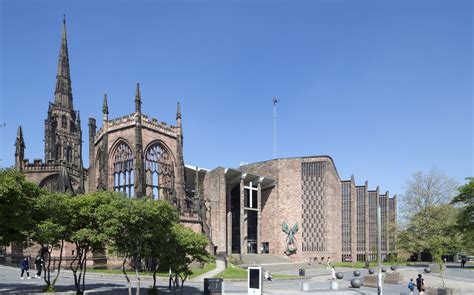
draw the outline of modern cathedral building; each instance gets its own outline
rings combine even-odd
[[[183,125],[179,102],[177,106],[176,122],[169,124],[143,114],[140,84],[136,84],[133,113],[117,118],[109,118],[109,107],[106,94],[103,99],[103,116],[98,129],[96,118],[88,119],[89,168],[83,167],[82,132],[79,111],[74,109],[69,63],[65,21],[64,20],[61,42],[54,100],[49,103],[45,125],[44,161],[37,159],[30,163],[24,156],[25,144],[21,127],[19,127],[15,145],[15,168],[24,172],[28,179],[52,191],[67,192],[73,195],[101,190],[118,191],[131,198],[149,198],[165,200],[173,203],[179,212],[181,222],[208,237],[211,251],[217,254],[255,254],[264,255],[271,254],[288,257],[292,261],[338,261],[345,260],[364,261],[376,255],[376,205],[380,201],[382,214],[382,255],[395,251],[395,238],[390,225],[396,221],[396,196],[390,197],[388,193],[381,194],[378,187],[372,191],[366,182],[362,185],[356,185],[353,175],[349,180],[341,180],[332,157],[322,156],[283,158],[248,164],[235,168],[216,167],[213,171],[185,164],[183,152]]]

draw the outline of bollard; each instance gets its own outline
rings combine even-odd
[[[338,288],[338,282],[335,280],[331,280],[330,285],[330,289],[333,290],[337,290]]]
[[[306,292],[310,291],[310,287],[308,282],[304,282],[303,281],[301,290]]]

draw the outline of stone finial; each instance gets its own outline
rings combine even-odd
[[[18,128],[17,135],[15,143],[15,168],[19,170],[22,170],[24,166],[24,153],[25,145],[23,135],[22,128],[20,125]]]
[[[177,105],[176,120],[181,119],[182,117],[180,105],[180,103],[178,100]]]
[[[109,114],[107,99],[107,95],[105,92],[103,102],[103,109],[102,107],[103,114]]]
[[[140,89],[140,85],[137,81],[136,87],[135,102],[135,110],[137,113],[141,113],[141,96]]]
[[[22,128],[23,127],[19,126],[17,131],[17,135],[15,143],[15,147],[16,145],[17,149],[20,148],[24,149],[25,147],[25,145],[23,135]]]

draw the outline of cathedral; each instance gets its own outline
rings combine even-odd
[[[15,168],[23,172],[29,180],[51,191],[68,193],[74,196],[89,192],[104,190],[121,192],[128,198],[151,198],[155,200],[167,200],[176,206],[182,223],[196,231],[204,233],[208,237],[211,253],[226,255],[275,255],[284,257],[291,261],[366,261],[376,256],[376,207],[380,204],[382,215],[382,256],[396,251],[395,236],[390,225],[396,222],[396,196],[390,197],[388,192],[382,194],[378,187],[370,190],[367,181],[362,185],[356,185],[354,176],[347,180],[340,178],[332,158],[324,155],[305,157],[281,158],[243,165],[239,167],[221,167],[207,169],[185,164],[183,152],[183,125],[179,101],[177,105],[176,121],[171,124],[160,121],[143,113],[140,85],[136,84],[133,113],[116,118],[109,118],[107,95],[103,97],[102,118],[98,129],[96,118],[88,118],[89,167],[83,166],[81,118],[79,110],[74,109],[67,43],[66,24],[64,19],[63,24],[54,98],[49,104],[44,127],[44,160],[36,159],[31,162],[25,158],[25,139],[20,125],[15,143]]]

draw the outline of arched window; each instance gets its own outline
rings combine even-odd
[[[72,161],[72,153],[73,155],[72,147],[70,146],[68,146],[66,150],[66,159],[67,163],[71,163]]]
[[[56,160],[61,160],[61,146],[59,143],[55,145]]]
[[[134,177],[133,164],[134,160],[133,153],[129,145],[124,142],[120,142],[116,148],[112,158],[113,160],[114,191],[123,192],[126,196],[130,197],[134,197]]]
[[[150,196],[154,199],[169,199],[174,189],[174,166],[171,155],[165,147],[157,142],[150,146],[146,152],[145,159],[146,189],[146,195]]]
[[[61,125],[63,129],[67,129],[67,117],[64,115],[62,115],[61,120]]]

